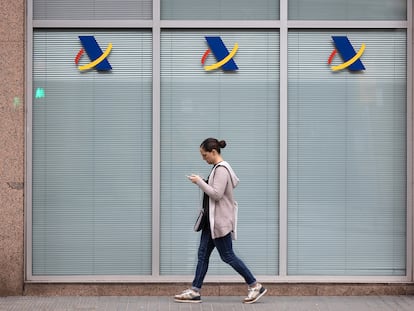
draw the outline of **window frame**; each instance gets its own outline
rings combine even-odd
[[[279,31],[280,35],[280,174],[279,256],[279,275],[271,276],[256,276],[264,282],[278,283],[285,282],[365,282],[369,283],[384,282],[408,282],[414,280],[413,265],[413,225],[414,221],[413,204],[413,111],[412,107],[413,101],[412,87],[413,83],[413,1],[407,0],[407,20],[399,21],[336,21],[288,20],[288,0],[280,0],[280,19],[273,21],[227,21],[209,20],[197,21],[181,20],[173,21],[160,19],[160,0],[153,0],[153,20],[137,20],[85,21],[33,20],[33,0],[26,0],[26,40],[25,75],[26,114],[25,127],[25,232],[25,282],[174,282],[191,282],[192,276],[160,276],[159,268],[160,260],[159,244],[160,208],[160,54],[161,32],[165,29],[197,29],[201,28],[214,30],[227,29],[270,29]],[[32,225],[32,123],[32,101],[33,95],[32,80],[33,30],[44,28],[57,29],[74,28],[91,29],[110,28],[151,29],[153,36],[153,111],[152,190],[152,242],[153,247],[152,260],[152,276],[33,276],[31,267],[32,261]],[[327,276],[287,276],[287,120],[288,91],[287,86],[287,41],[289,29],[358,29],[362,30],[379,29],[395,29],[397,28],[405,29],[407,33],[407,216],[406,275],[402,277],[375,277],[355,276],[349,277]],[[238,276],[214,277],[207,276],[206,282],[241,282]]]

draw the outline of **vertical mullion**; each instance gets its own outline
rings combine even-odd
[[[153,88],[152,92],[153,96],[152,106],[153,104],[152,114],[153,122],[152,127],[153,137],[152,141],[153,145],[152,150],[152,277],[159,277],[160,265],[160,51],[160,0],[153,0],[153,12],[152,35],[152,45],[153,49],[152,54],[152,64],[153,68],[152,79]]]
[[[412,106],[413,100],[413,87],[409,87],[413,85],[413,40],[414,42],[413,33],[413,29],[414,7],[411,0],[407,0],[407,54],[407,99],[407,230],[406,245],[407,249],[406,275],[410,281],[414,281],[414,255],[413,251],[414,235],[413,227],[414,223],[413,196],[413,139],[413,110]]]
[[[287,274],[287,159],[287,144],[288,136],[287,131],[288,127],[287,120],[287,112],[288,86],[287,82],[288,74],[288,67],[287,63],[288,57],[288,31],[287,27],[288,13],[288,0],[281,0],[280,3],[280,182],[279,223],[279,276],[284,278]]]
[[[33,62],[32,58],[33,52],[33,0],[28,0],[27,3],[26,21],[27,19],[26,30],[26,53],[25,76],[25,117],[25,127],[26,131],[25,140],[25,161],[24,204],[25,222],[24,227],[25,259],[24,267],[25,271],[24,276],[25,280],[32,280],[32,262],[33,258],[32,253],[32,221],[33,217],[32,200],[32,132],[32,97],[33,99],[32,90]]]

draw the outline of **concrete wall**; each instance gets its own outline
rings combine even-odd
[[[24,295],[31,296],[155,296],[172,296],[189,287],[190,283],[166,283],[162,284],[158,283],[136,284],[102,284],[27,284],[25,287]],[[264,283],[268,291],[268,296],[356,296],[387,295],[414,295],[414,284],[384,284],[342,284],[336,283],[332,284],[326,283],[284,283],[272,284]],[[239,283],[207,283],[203,288],[203,296],[242,296],[246,295],[246,285]]]
[[[0,7],[0,215],[1,219],[0,226],[0,296],[9,295],[19,295],[23,293],[24,273],[24,195],[23,187],[24,175],[24,60],[25,34],[25,0],[0,0]]]

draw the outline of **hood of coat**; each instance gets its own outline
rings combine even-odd
[[[240,180],[239,179],[228,162],[224,161],[221,162],[216,165],[218,166],[222,166],[226,167],[230,174],[233,187],[234,188],[236,188]]]

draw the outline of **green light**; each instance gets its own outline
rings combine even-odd
[[[19,97],[14,97],[13,105],[15,110],[21,105],[21,102]]]
[[[45,96],[45,92],[43,88],[37,88],[35,98],[37,99],[44,98]]]

